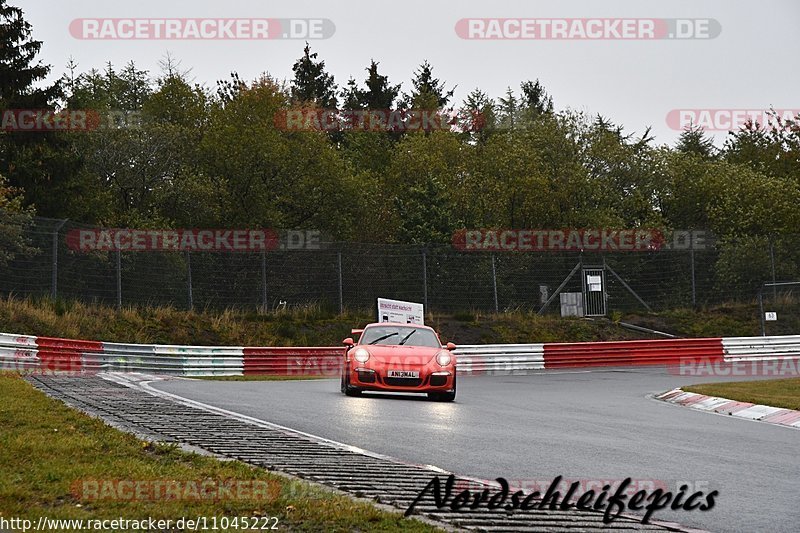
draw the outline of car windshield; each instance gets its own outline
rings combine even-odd
[[[439,341],[434,332],[428,329],[422,328],[402,326],[376,326],[366,328],[361,338],[359,343],[363,345],[398,345],[436,348],[440,347]]]

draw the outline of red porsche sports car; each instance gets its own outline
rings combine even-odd
[[[341,380],[341,391],[348,396],[357,396],[364,390],[375,391],[426,393],[430,399],[440,401],[454,401],[456,394],[456,359],[452,352],[456,346],[450,342],[443,346],[437,334],[432,328],[420,325],[384,322],[367,325],[363,330],[354,330],[353,333],[361,333],[357,343],[350,337],[343,341],[347,347]]]

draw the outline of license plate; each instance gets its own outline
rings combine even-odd
[[[419,377],[419,371],[394,370],[388,370],[388,378],[397,378],[418,379]]]

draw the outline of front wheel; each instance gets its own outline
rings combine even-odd
[[[346,366],[343,370],[341,381],[341,392],[348,396],[352,397],[356,396],[360,396],[362,391],[359,389],[350,385],[349,377],[349,373]]]
[[[455,400],[456,394],[456,377],[454,376],[453,388],[452,391],[444,392],[445,393],[434,392],[428,393],[428,397],[430,400],[444,402],[451,402]]]

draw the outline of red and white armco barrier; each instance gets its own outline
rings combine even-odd
[[[80,373],[105,371],[144,372],[179,375],[241,375],[243,366],[243,348],[233,347],[205,347],[108,343],[102,342],[5,334],[0,334],[0,369],[24,371]]]
[[[700,339],[677,339],[568,343],[544,344],[545,368],[657,365],[676,365],[692,361],[720,362],[724,360],[722,338],[702,338]]]
[[[21,335],[0,334],[0,368],[19,370],[39,369],[49,371],[77,372],[83,368],[83,361],[84,355],[95,354],[102,350],[102,343],[90,341],[72,340],[44,337],[37,337]]]
[[[523,373],[529,370],[540,370],[545,368],[544,350],[545,344],[489,344],[485,345],[460,345],[455,352],[459,372],[463,372],[479,374],[490,373]]]
[[[243,374],[248,375],[257,374],[299,376],[339,376],[342,365],[343,347],[264,347],[260,348],[243,348]]]
[[[8,334],[0,334],[0,369],[10,370],[78,373],[105,371],[141,372],[189,376],[238,375],[260,374],[334,377],[339,375],[344,347],[214,347],[110,343]],[[620,367],[646,365],[679,365],[686,368],[685,376],[697,371],[700,376],[715,364],[741,365],[744,361],[789,362],[800,360],[800,336],[651,340],[574,343],[463,345],[456,350],[459,371],[467,373],[514,373],[535,370],[582,367]]]
[[[0,369],[8,369],[21,370],[39,367],[38,348],[36,344],[36,337],[31,336],[0,333]]]
[[[793,335],[791,336],[759,337],[739,337],[722,339],[725,361],[775,360],[800,358],[800,336]]]
[[[336,347],[308,348],[304,347],[260,348],[132,344],[88,341],[6,334],[0,334],[0,370],[82,373],[103,371],[138,372],[190,376],[200,376],[258,374],[335,376],[339,375],[344,348]]]
[[[478,373],[512,373],[533,370],[578,367],[661,365],[677,365],[689,362],[701,362],[713,364],[724,361],[722,338],[707,339],[678,339],[656,340],[565,343],[486,345],[459,346],[456,352],[459,371]]]

